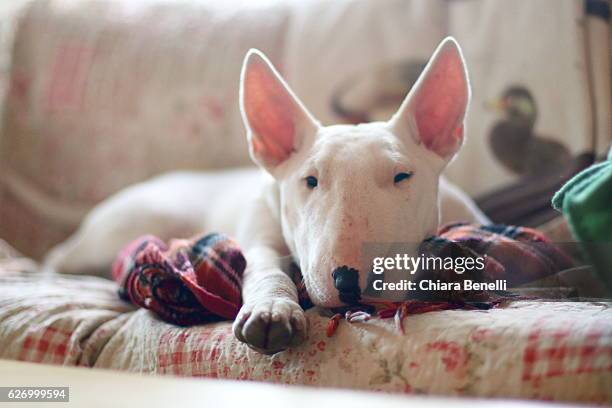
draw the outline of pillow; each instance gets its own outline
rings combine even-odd
[[[443,0],[429,3],[389,0],[382,8],[377,0],[301,1],[208,1],[149,0],[145,2],[49,0],[34,1],[21,19],[15,41],[10,86],[0,139],[0,202],[1,236],[28,255],[38,257],[74,230],[85,213],[96,203],[125,186],[175,169],[213,169],[250,164],[238,103],[238,81],[242,60],[249,47],[259,48],[269,56],[313,112],[327,121],[335,121],[329,110],[329,91],[346,76],[388,60],[403,59],[414,53],[428,55],[443,35]],[[428,38],[414,46],[413,39],[425,31]]]
[[[328,338],[327,330],[330,320],[314,308],[306,313],[309,324],[308,338],[301,345],[272,356],[262,355],[235,339],[229,322],[219,322],[185,328],[165,323],[143,308],[135,311],[116,297],[116,283],[96,277],[53,275],[42,281],[37,274],[4,271],[0,261],[0,358],[50,364],[75,365],[150,374],[247,380],[411,394],[534,399],[606,404],[612,403],[612,390],[609,386],[612,373],[612,315],[609,302],[557,302],[517,301],[507,306],[486,311],[450,310],[409,316],[404,319],[405,334],[401,333],[392,319],[374,318],[362,323],[340,322],[335,333]]]

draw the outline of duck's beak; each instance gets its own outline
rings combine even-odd
[[[497,100],[493,100],[485,101],[484,104],[485,109],[497,112],[504,112],[508,105],[507,104],[505,100],[501,99],[495,99]]]

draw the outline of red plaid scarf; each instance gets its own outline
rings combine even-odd
[[[439,256],[449,246],[457,247],[461,251],[473,254],[475,256],[486,256],[485,275],[483,279],[490,281],[498,279],[506,279],[510,287],[534,281],[550,275],[573,266],[571,258],[539,231],[525,227],[519,227],[499,224],[483,226],[464,223],[452,223],[440,228],[437,236],[424,240],[420,251]]]
[[[152,310],[165,320],[180,325],[191,325],[218,319],[234,319],[241,306],[241,284],[246,262],[240,249],[236,242],[222,234],[210,234],[189,240],[172,240],[168,246],[155,236],[144,236],[127,245],[117,258],[113,266],[113,277],[120,285],[119,293],[122,298],[142,307]],[[421,251],[430,255],[441,256],[487,256],[482,280],[508,279],[509,286],[524,283],[550,275],[572,266],[571,259],[539,232],[529,228],[499,225],[483,226],[460,223],[442,227],[437,236],[425,240],[421,246]],[[483,308],[494,307],[503,297],[497,296],[486,296],[473,304],[455,300],[437,303],[412,301],[402,306],[411,313],[420,313],[435,310],[472,307]],[[305,307],[312,306],[298,270],[296,266],[292,272],[297,286],[301,304]],[[381,318],[391,314],[388,309],[399,310],[400,305],[387,303],[388,308],[380,312]]]
[[[191,240],[172,240],[169,246],[155,236],[143,236],[126,246],[116,259],[112,269],[114,279],[120,283],[119,295],[124,299],[155,312],[163,319],[179,325],[191,325],[221,318],[234,319],[240,308],[242,276],[246,262],[238,245],[232,240],[220,234],[211,234]]]

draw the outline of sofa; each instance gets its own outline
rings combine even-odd
[[[612,141],[610,91],[609,27],[604,4],[587,8],[582,0],[515,1],[377,0],[306,0],[215,1],[145,0],[132,3],[118,0],[14,0],[0,6],[6,15],[16,16],[2,25],[0,87],[6,91],[0,131],[0,236],[23,253],[36,259],[75,230],[85,213],[101,200],[128,185],[171,170],[188,169],[204,170],[250,165],[237,99],[240,64],[248,48],[257,47],[266,53],[311,112],[325,124],[387,119],[400,103],[441,38],[451,33],[461,43],[470,72],[473,95],[468,117],[465,146],[445,175],[475,198],[494,221],[536,226],[556,216],[548,203],[553,190],[567,177],[565,166],[576,171],[607,151]],[[495,129],[508,121],[500,107],[506,94],[517,87],[527,94],[531,127],[501,139]],[[565,167],[543,175],[516,170],[526,161],[540,163],[561,162]],[[522,153],[526,143],[533,144],[532,154]],[[497,192],[513,186],[508,197]],[[520,214],[510,217],[505,213],[512,209]]]
[[[132,3],[115,0],[34,0],[15,3],[8,14],[15,16],[1,54],[5,65],[2,87],[5,91],[0,139],[0,359],[86,368],[97,374],[103,369],[155,375],[242,380],[352,390],[353,402],[359,399],[358,389],[407,395],[406,403],[425,404],[418,396],[454,397],[432,402],[461,404],[459,397],[513,398],[563,402],[612,404],[612,303],[607,299],[521,299],[490,310],[446,310],[407,317],[404,334],[398,331],[393,321],[375,318],[363,323],[341,322],[333,337],[326,334],[329,317],[320,309],[308,310],[309,334],[303,345],[272,356],[260,355],[235,339],[227,320],[185,328],[169,324],[119,299],[114,281],[91,276],[42,274],[39,262],[50,247],[66,238],[95,204],[126,186],[164,172],[180,169],[208,170],[250,165],[237,102],[238,76],[242,57],[251,46],[264,50],[303,101],[325,123],[383,119],[395,109],[440,38],[452,33],[463,45],[474,88],[466,145],[460,157],[451,164],[447,176],[475,197],[500,197],[496,189],[543,185],[538,175],[513,171],[493,152],[494,129],[504,115],[490,107],[518,82],[535,97],[539,113],[532,132],[543,146],[562,145],[563,158],[596,157],[611,143],[609,90],[609,29],[605,17],[572,0],[499,2],[491,1],[320,0],[212,1],[146,0]],[[545,228],[557,242],[571,240],[560,218],[550,221],[549,198],[538,191],[538,201],[547,211],[524,210],[531,224]]]
[[[307,311],[308,335],[303,344],[272,356],[262,355],[236,340],[227,321],[182,327],[166,323],[147,310],[137,309],[119,299],[116,283],[93,276],[49,275],[41,277],[38,265],[4,245],[0,262],[0,358],[37,363],[119,370],[145,374],[257,381],[328,388],[379,391],[410,395],[512,398],[606,404],[612,401],[612,304],[608,301],[562,301],[522,300],[489,310],[451,310],[408,316],[404,322],[404,333],[399,332],[392,319],[374,319],[361,323],[342,321],[334,335],[328,337],[329,316],[316,308]]]

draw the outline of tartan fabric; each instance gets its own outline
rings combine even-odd
[[[583,341],[577,345],[567,342],[572,333],[567,329],[562,329],[547,333],[544,321],[536,321],[527,338],[527,343],[524,350],[523,359],[522,381],[540,382],[545,379],[565,376],[573,374],[577,375],[594,372],[612,372],[612,347],[603,345],[607,341],[602,338],[606,335],[601,330],[592,328],[584,333]]]
[[[156,237],[150,235],[141,237],[129,244],[119,254],[112,268],[113,277],[120,285],[119,293],[120,297],[142,307],[152,310],[164,320],[180,325],[190,325],[218,319],[233,319],[239,311],[241,304],[241,284],[246,262],[238,245],[232,240],[220,234],[209,234],[190,240],[172,240],[168,246]]]
[[[453,223],[440,227],[437,236],[424,241],[421,251],[440,256],[447,251],[454,256],[485,256],[485,267],[481,281],[492,281],[498,279],[506,279],[509,287],[526,283],[543,278],[573,266],[573,260],[541,232],[531,228],[497,224],[485,226],[465,223]]]
[[[74,351],[73,343],[71,340],[73,332],[71,327],[57,327],[53,326],[39,327],[34,326],[26,332],[26,336],[22,344],[22,348],[17,358],[19,360],[32,362],[58,364],[63,364],[68,358],[69,351]]]
[[[172,240],[168,246],[156,236],[144,236],[127,245],[117,258],[113,266],[113,277],[120,285],[119,293],[122,298],[142,307],[152,310],[165,320],[180,325],[190,325],[218,319],[234,319],[240,308],[242,275],[247,263],[237,243],[224,235],[214,233],[188,240]],[[469,257],[486,256],[485,269],[477,279],[484,282],[499,279],[507,279],[510,286],[536,280],[572,266],[571,259],[541,233],[529,228],[501,225],[484,226],[464,223],[455,223],[441,227],[438,235],[425,240],[419,249],[424,253],[435,256]],[[291,272],[298,289],[300,304],[305,308],[312,307],[298,267],[293,264]],[[500,299],[499,294],[487,293],[478,293],[475,298],[468,298],[473,294],[453,293],[450,300],[489,301],[492,308]],[[462,275],[456,274],[451,271],[438,271],[436,277],[444,280],[463,279]],[[454,302],[445,308],[464,308],[465,302]],[[449,299],[449,293],[440,293],[440,298]]]

